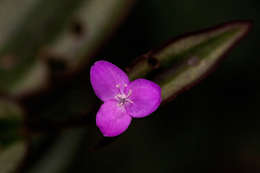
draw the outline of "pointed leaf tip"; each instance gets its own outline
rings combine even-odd
[[[233,21],[210,28],[202,30],[197,32],[189,33],[171,40],[157,49],[153,50],[142,56],[131,66],[128,69],[130,78],[133,79],[153,74],[152,75],[157,83],[159,83],[162,89],[162,95],[163,101],[169,100],[182,91],[194,85],[198,81],[207,75],[225,54],[240,40],[248,33],[252,25],[252,21]],[[151,59],[156,63],[155,67],[151,62]]]

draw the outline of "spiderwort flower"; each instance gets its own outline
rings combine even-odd
[[[113,64],[106,61],[101,60],[96,62],[91,68],[90,73],[90,80],[95,93],[104,103],[101,106],[97,113],[96,118],[96,124],[104,136],[109,137],[113,137],[121,134],[127,129],[131,122],[132,118],[141,118],[147,116],[156,110],[160,104],[161,100],[161,89],[158,85],[151,81],[144,79],[137,79],[131,82],[130,82],[126,73],[122,70]]]

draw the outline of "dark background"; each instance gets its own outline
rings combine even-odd
[[[178,1],[174,0],[142,0],[136,5],[128,18],[116,33],[114,38],[108,42],[104,50],[97,58],[105,57],[114,63],[124,67],[135,57],[159,45],[170,38],[186,33],[225,22],[240,19],[248,19],[253,21],[253,27],[249,35],[234,48],[220,64],[216,71],[199,84],[188,91],[180,95],[174,100],[160,108],[156,113],[145,119],[134,120],[129,129],[112,144],[90,155],[82,157],[87,160],[85,165],[79,165],[81,172],[91,168],[95,172],[165,172],[234,172],[239,173],[260,172],[260,158],[259,95],[259,74],[260,61],[258,53],[259,48],[258,39],[259,22],[257,21],[260,5],[258,1],[248,0],[220,0],[216,1],[200,0],[195,1],[187,0]]]
[[[84,173],[88,172],[139,173],[147,172],[152,173],[169,173],[173,172],[180,173],[196,172],[219,173],[249,173],[260,172],[260,136],[259,103],[260,91],[259,73],[260,64],[258,36],[257,32],[260,28],[260,24],[257,20],[260,7],[260,2],[255,0],[137,0],[135,5],[129,14],[92,60],[105,59],[122,68],[128,66],[136,57],[145,53],[151,49],[158,47],[166,41],[174,37],[234,20],[251,20],[253,24],[252,30],[235,48],[231,50],[215,71],[200,83],[184,93],[180,94],[172,101],[162,106],[149,117],[142,119],[134,119],[128,130],[117,138],[104,140],[96,126],[66,129],[62,132],[52,131],[46,127],[48,134],[33,137],[33,143],[23,171],[27,173],[48,173],[71,172]],[[30,116],[37,120],[35,112],[39,113],[41,118],[45,116],[45,109],[52,110],[55,106],[64,112],[70,109],[72,101],[67,98],[71,97],[84,105],[84,96],[94,95],[92,91],[86,94],[91,85],[88,80],[89,70],[87,66],[78,76],[80,82],[67,84],[66,88],[72,87],[68,94],[66,89],[59,91],[48,97],[25,100],[25,105],[32,108]],[[61,114],[55,114],[54,110],[50,115],[55,119],[67,119]],[[94,148],[99,140],[105,144]],[[94,97],[93,102],[98,102],[98,98]],[[66,104],[60,104],[63,99]]]

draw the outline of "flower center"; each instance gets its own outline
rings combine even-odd
[[[122,106],[128,103],[133,103],[133,101],[129,99],[129,97],[132,93],[132,89],[131,91],[130,89],[126,95],[125,90],[127,86],[125,83],[123,87],[121,87],[119,83],[118,85],[117,83],[116,88],[118,88],[119,93],[115,96],[115,98],[118,102],[118,105],[121,106]]]

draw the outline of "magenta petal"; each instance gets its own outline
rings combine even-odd
[[[101,60],[102,61],[98,61],[91,67],[90,74],[90,79],[91,83],[96,95],[102,100],[104,101],[108,100],[112,98],[119,92],[118,88],[116,88],[116,85],[119,85],[121,87],[125,86],[124,85],[129,83],[129,81],[128,77],[125,72],[113,64],[109,62]]]
[[[132,93],[129,98],[133,103],[129,104],[126,105],[126,109],[129,114],[133,117],[139,118],[144,117],[150,114],[156,110],[160,104],[161,100],[161,89],[158,85],[151,81],[144,79],[138,79],[130,83],[129,88],[130,89]]]
[[[112,101],[106,101],[100,108],[97,114],[96,119],[96,123],[103,135],[107,137],[111,137],[119,135],[125,131],[127,129],[131,122],[131,118],[132,119],[126,111],[124,107],[117,105],[119,104],[115,101],[111,100]]]

